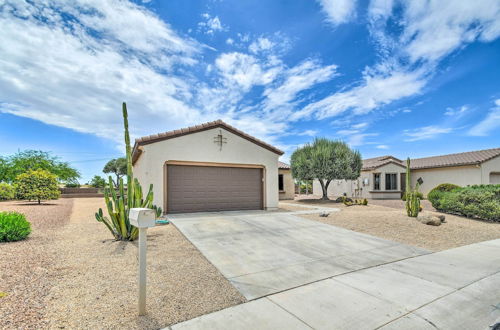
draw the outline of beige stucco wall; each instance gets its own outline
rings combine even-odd
[[[279,200],[285,200],[294,199],[295,195],[294,191],[295,187],[294,186],[294,182],[293,178],[291,174],[291,170],[287,169],[279,169],[277,174],[283,174],[284,191],[279,191]]]
[[[400,198],[400,192],[401,186],[400,177],[400,173],[405,173],[405,169],[402,167],[395,164],[388,164],[371,171],[362,171],[359,178],[356,180],[335,180],[330,183],[327,191],[329,197],[335,197],[342,196],[345,192],[348,197],[363,198],[386,199]],[[397,191],[385,191],[385,173],[397,173]],[[380,192],[373,192],[374,190],[373,173],[381,173]],[[318,180],[313,180],[313,190],[315,196],[322,196],[322,190]],[[365,184],[367,178],[369,184]]]
[[[426,194],[437,185],[444,183],[450,183],[462,186],[481,184],[492,184],[490,173],[500,173],[500,157],[497,157],[478,165],[447,167],[428,169],[416,170],[412,170],[411,177],[412,185],[415,185],[419,177],[423,178],[423,183],[420,187],[420,191]]]
[[[417,182],[418,178],[422,177],[423,183],[418,189],[425,195],[436,186],[443,183],[450,183],[462,186],[477,184],[481,184],[481,170],[479,166],[458,166],[456,167],[447,167],[427,169],[415,170],[411,170],[411,181],[413,187]]]
[[[220,128],[216,128],[208,130],[190,134],[142,146],[143,152],[134,165],[134,175],[138,178],[144,189],[153,183],[154,203],[163,207],[164,165],[166,161],[183,161],[262,165],[265,169],[265,193],[264,199],[266,209],[276,209],[278,205],[278,159],[279,155],[239,136]],[[227,139],[221,150],[219,146],[213,141],[222,129],[222,135]]]

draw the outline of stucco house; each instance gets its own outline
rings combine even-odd
[[[162,207],[165,213],[198,212],[209,211],[262,209],[270,210],[278,208],[278,159],[284,152],[221,121],[217,121],[144,137],[136,139],[132,153],[133,171],[144,188],[153,183],[154,203]]]
[[[425,194],[439,184],[444,183],[451,183],[462,186],[478,184],[500,184],[500,148],[490,149],[414,159],[411,160],[411,183],[413,187],[418,181],[420,185],[419,190]],[[399,199],[405,188],[406,161],[387,155],[363,160],[363,165],[360,177],[356,180],[334,180],[328,188],[328,196],[340,196],[344,194],[351,197],[381,199]],[[316,179],[313,183],[313,190],[317,195],[322,192],[319,183]]]
[[[278,163],[278,180],[279,200],[289,200],[294,199],[295,195],[295,187],[293,178],[291,174],[291,169],[289,165],[280,161]]]

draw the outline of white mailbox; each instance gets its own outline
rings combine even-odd
[[[130,224],[138,228],[145,228],[154,227],[156,218],[155,212],[153,209],[143,208],[131,208],[129,214],[129,218]]]

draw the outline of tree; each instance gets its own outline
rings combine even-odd
[[[127,160],[124,156],[120,158],[112,159],[104,166],[103,171],[104,173],[108,174],[113,173],[116,177],[115,187],[117,187],[118,189],[119,182],[122,177],[127,174]]]
[[[95,175],[92,179],[89,184],[93,187],[96,188],[104,188],[106,184],[106,180],[102,177],[97,175]]]
[[[3,175],[0,179],[7,182],[14,182],[17,176],[30,170],[43,169],[57,176],[57,179],[61,182],[72,182],[80,178],[80,173],[66,162],[60,161],[58,157],[53,156],[48,152],[37,150],[25,150],[6,158],[0,161],[0,170],[5,171]]]
[[[322,199],[328,200],[327,191],[328,187],[332,180],[354,180],[359,177],[362,165],[361,154],[357,151],[352,149],[345,143],[341,141],[334,141],[323,138],[316,138],[312,144],[309,143],[295,151],[291,157],[291,167],[293,178],[300,180],[312,180],[317,179],[321,185],[323,194]]]
[[[16,194],[16,198],[24,200],[37,200],[39,205],[42,200],[58,199],[60,194],[57,178],[54,174],[42,169],[35,170],[30,170],[17,176],[16,181],[14,185]]]

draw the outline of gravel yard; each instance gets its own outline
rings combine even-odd
[[[0,300],[0,329],[31,328],[43,328],[48,326],[48,320],[44,317],[46,310],[45,299],[53,284],[51,277],[58,251],[54,241],[54,232],[68,222],[72,209],[73,199],[62,199],[40,205],[22,202],[0,202],[0,211],[17,211],[25,214],[32,225],[32,232],[27,240],[7,243],[0,243],[0,291],[8,294]]]
[[[427,249],[433,251],[438,251],[483,241],[500,238],[500,224],[481,221],[445,214],[447,222],[437,227],[423,224],[407,216],[405,210],[377,205],[347,207],[340,203],[317,201],[309,199],[305,201],[294,200],[285,202],[301,205],[317,205],[321,207],[334,207],[342,210],[338,212],[333,212],[327,217],[321,217],[317,214],[299,215],[305,218],[318,221],[391,240]],[[280,208],[288,208],[285,204],[281,203]],[[433,214],[442,214],[437,212],[424,211]]]
[[[33,232],[47,242],[51,258],[47,268],[43,271],[45,283],[33,278],[31,285],[37,289],[40,285],[45,292],[37,304],[32,304],[23,313],[10,306],[16,301],[29,299],[24,292],[20,292],[16,299],[0,297],[2,306],[7,303],[11,312],[11,319],[22,318],[29,309],[37,310],[38,318],[31,323],[36,327],[61,328],[156,329],[246,301],[237,291],[199,252],[172,224],[148,230],[148,316],[137,317],[137,242],[115,242],[105,226],[95,220],[94,213],[99,207],[104,207],[102,198],[63,199],[57,203],[73,202],[72,216],[67,215],[68,223],[54,230]],[[22,265],[33,257],[23,250],[6,244],[0,246],[3,255],[5,246],[9,256],[17,256],[23,259]],[[1,287],[0,291],[12,291],[15,278],[11,283]],[[18,278],[19,272],[9,270],[9,274]],[[29,273],[40,266],[27,266]],[[37,264],[47,264],[38,260]],[[0,322],[0,329],[5,325]]]

